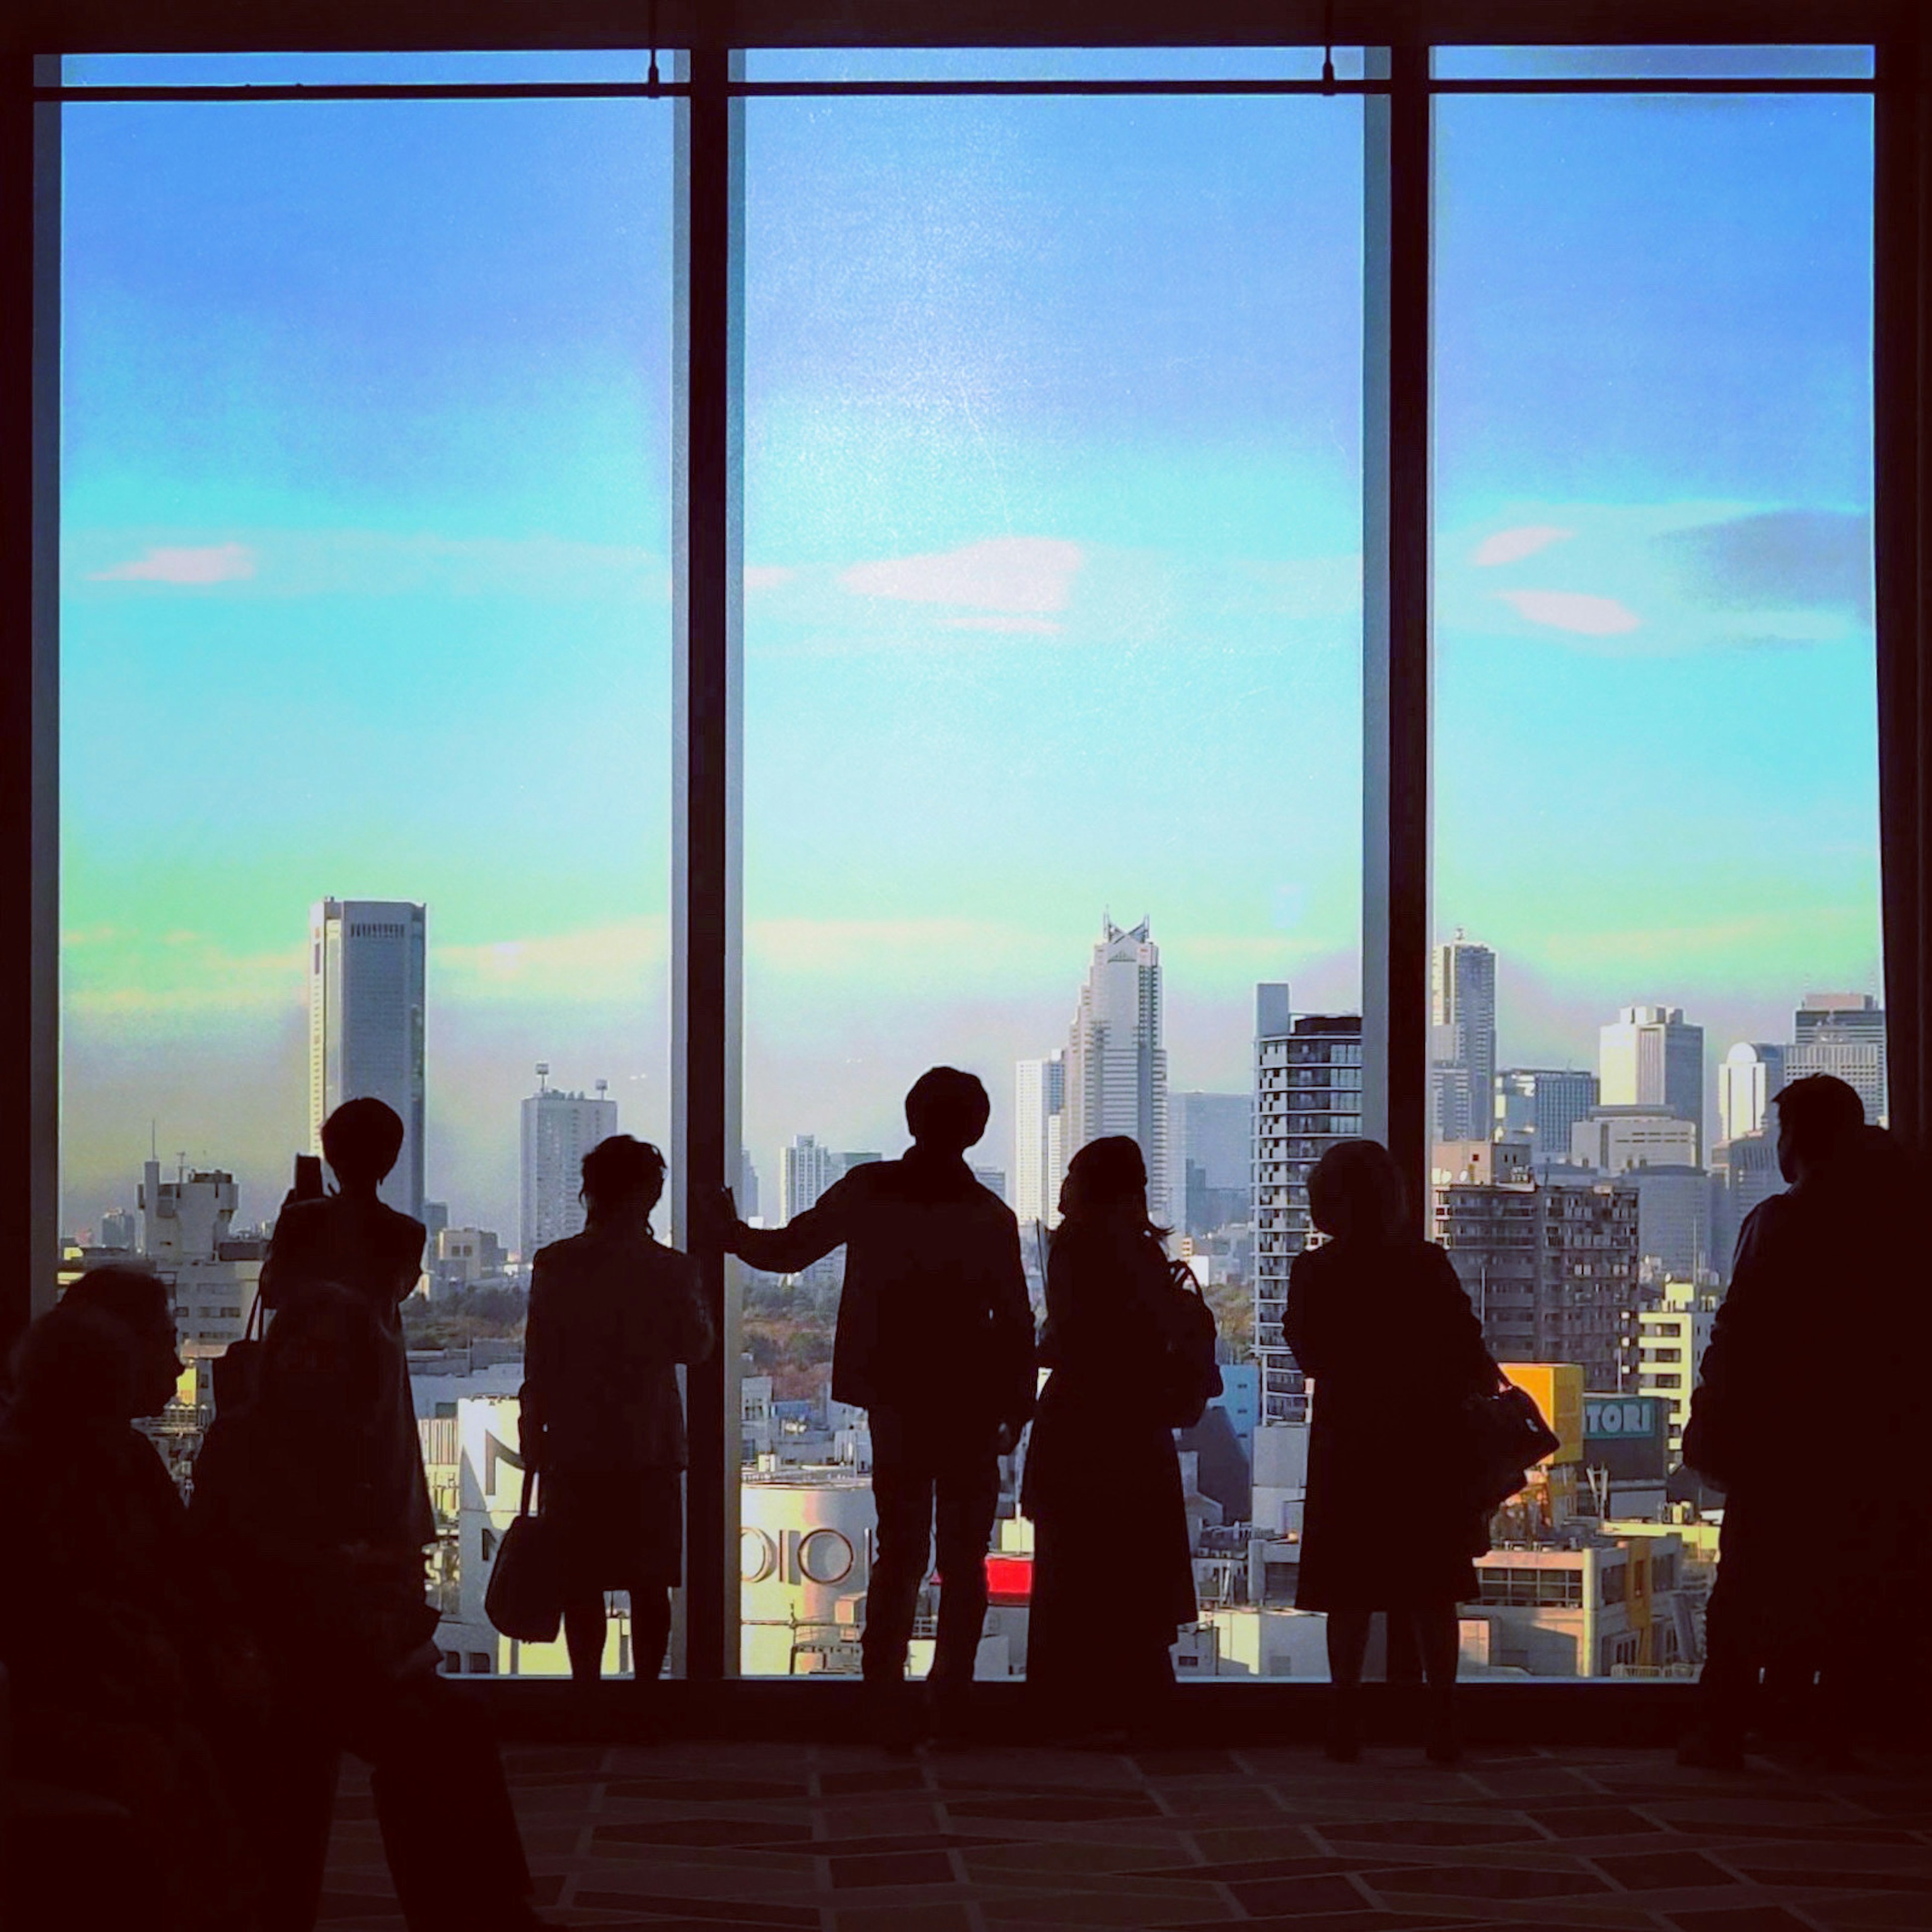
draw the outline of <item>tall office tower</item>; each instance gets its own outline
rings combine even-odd
[[[607,1098],[608,1082],[597,1081],[595,1096],[548,1088],[547,1063],[538,1064],[538,1090],[521,1102],[520,1254],[526,1265],[542,1246],[580,1233],[585,1225],[585,1211],[580,1199],[582,1160],[592,1148],[618,1131],[618,1105]]]
[[[1435,1228],[1483,1325],[1486,1342],[1499,1360],[1569,1362],[1582,1364],[1586,1389],[1614,1390],[1630,1363],[1636,1313],[1657,1298],[1639,1284],[1640,1197],[1633,1184],[1532,1180],[1487,1184],[1454,1181],[1434,1189]]]
[[[1784,1049],[1778,1046],[1759,1042],[1738,1042],[1730,1049],[1718,1070],[1718,1139],[1724,1143],[1759,1132],[1766,1124],[1771,1100],[1784,1083]]]
[[[1245,1218],[1252,1200],[1252,1100],[1251,1094],[1186,1092],[1170,1095],[1168,1154],[1172,1204],[1179,1229],[1184,1233],[1204,1234]]]
[[[1122,1134],[1138,1142],[1148,1168],[1149,1213],[1162,1225],[1169,1222],[1167,1072],[1162,1036],[1160,955],[1146,918],[1130,930],[1118,928],[1106,919],[1080,998],[1064,1056],[1067,1157],[1095,1138]]]
[[[780,1151],[780,1187],[784,1220],[788,1222],[812,1207],[844,1172],[844,1159],[832,1148],[820,1144],[812,1135],[800,1135]]]
[[[322,1124],[331,1112],[350,1098],[375,1097],[388,1103],[403,1120],[405,1136],[400,1158],[380,1191],[388,1205],[418,1216],[424,1197],[426,908],[418,902],[327,899],[311,907],[309,974],[310,1146],[319,1154]]]
[[[1794,1042],[1785,1054],[1784,1072],[1786,1082],[1813,1073],[1831,1074],[1849,1083],[1858,1094],[1868,1120],[1883,1124],[1888,1114],[1885,1011],[1870,995],[1827,992],[1806,994],[1794,1017]]]
[[[748,1222],[758,1222],[760,1215],[759,1176],[748,1150],[740,1148],[739,1179],[735,1197],[738,1214]]]
[[[1262,1422],[1281,1424],[1306,1418],[1304,1379],[1282,1339],[1281,1326],[1290,1268],[1312,1232],[1306,1198],[1306,1177],[1323,1152],[1337,1141],[1359,1136],[1361,1126],[1361,1022],[1356,1016],[1292,1016],[1287,986],[1277,982],[1258,986],[1255,1052],[1254,1193],[1255,1346],[1261,1368]]]
[[[1728,1284],[1739,1232],[1746,1217],[1761,1202],[1783,1190],[1785,1183],[1778,1165],[1774,1132],[1767,1130],[1735,1138],[1720,1149],[1711,1178],[1711,1264],[1723,1282]]]
[[[1496,961],[1491,948],[1467,940],[1460,928],[1452,940],[1435,948],[1432,958],[1431,1014],[1431,1094],[1437,1138],[1446,1142],[1492,1138],[1496,1050]]]
[[[1576,1069],[1506,1069],[1496,1074],[1495,1132],[1506,1138],[1528,1142],[1532,1166],[1568,1162],[1570,1158],[1571,1129],[1598,1103],[1600,1082],[1595,1072]]]
[[[1682,1010],[1658,1005],[1634,1005],[1620,1009],[1618,1020],[1600,1028],[1600,1104],[1605,1107],[1664,1107],[1696,1126],[1701,1146],[1704,1104],[1704,1034],[1702,1027],[1686,1023]]]
[[[1058,1052],[1046,1058],[1016,1063],[1013,1166],[1014,1190],[1012,1204],[1018,1222],[1052,1226],[1058,1220],[1058,1200],[1068,1152],[1066,1140],[1066,1064],[1064,1054]]]

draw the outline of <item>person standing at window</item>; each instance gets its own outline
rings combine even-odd
[[[382,1458],[373,1477],[394,1539],[422,1547],[435,1540],[436,1533],[411,1395],[400,1308],[419,1283],[426,1231],[422,1223],[383,1203],[376,1191],[401,1153],[405,1130],[400,1117],[380,1099],[363,1097],[347,1101],[331,1114],[322,1128],[322,1152],[340,1188],[334,1196],[286,1200],[278,1215],[259,1285],[266,1309],[277,1315],[306,1288],[324,1283],[344,1286],[368,1302],[384,1341],[380,1375],[370,1394],[380,1413]]]
[[[914,1144],[902,1159],[856,1166],[782,1229],[753,1231],[737,1220],[725,1195],[722,1244],[758,1269],[795,1274],[844,1245],[847,1259],[835,1342],[832,1396],[868,1412],[878,1540],[866,1598],[862,1660],[876,1736],[891,1750],[911,1749],[927,1721],[904,1682],[911,1631],[937,1524],[938,1564],[943,1581],[933,1668],[934,1719],[943,1732],[957,1729],[974,1670],[987,1603],[985,1559],[998,1502],[998,1458],[1030,1414],[1035,1372],[1034,1328],[1014,1214],[976,1179],[963,1156],[983,1136],[991,1112],[986,1089],[973,1075],[942,1066],[923,1074],[906,1095],[905,1116]]]
[[[1496,1388],[1499,1378],[1466,1293],[1442,1246],[1421,1240],[1411,1226],[1400,1174],[1385,1147],[1358,1138],[1331,1146],[1310,1172],[1307,1196],[1313,1225],[1330,1240],[1294,1258],[1284,1313],[1283,1337],[1314,1386],[1297,1607],[1324,1612],[1333,1697],[1326,1749],[1343,1762],[1359,1756],[1359,1688],[1372,1615],[1411,1625],[1430,1699],[1426,1751],[1433,1762],[1452,1762],[1460,1754],[1452,1705],[1458,1650],[1457,1605],[1478,1592],[1473,1558],[1486,1546],[1466,1444],[1465,1403]]]
[[[1172,1354],[1180,1337],[1163,1231],[1149,1220],[1144,1157],[1132,1138],[1114,1136],[1090,1142],[1072,1156],[1059,1200],[1062,1220],[1050,1249],[1041,1362],[1051,1371],[1028,1442],[1022,1503],[1037,1534],[1028,1647],[1028,1678],[1061,1730],[1104,1735],[1123,1726],[1158,1731],[1174,1680],[1171,1651],[1178,1632],[1197,1616],[1190,1534],[1172,1418]]]
[[[650,1217],[662,1194],[666,1164],[658,1148],[623,1135],[602,1140],[582,1160],[584,1232],[541,1249],[535,1256],[526,1330],[520,1426],[523,1454],[538,1474],[538,1511],[554,1526],[572,1678],[581,1688],[599,1682],[606,1631],[605,1591],[621,1588],[630,1598],[633,1677],[641,1695],[657,1684],[671,1629],[670,1592],[682,1581],[682,1478],[688,1444],[676,1366],[704,1360],[716,1343],[715,1327],[694,1262],[656,1240]]]

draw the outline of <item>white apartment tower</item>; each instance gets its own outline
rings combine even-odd
[[[846,1158],[830,1147],[820,1144],[812,1135],[800,1135],[780,1151],[780,1184],[784,1221],[788,1222],[812,1207],[846,1170]]]
[[[1634,1005],[1621,1009],[1617,1021],[1600,1028],[1600,1104],[1604,1107],[1664,1108],[1694,1124],[1700,1144],[1703,1129],[1704,1036],[1702,1028],[1686,1023],[1682,1010],[1658,1005]]]
[[[1437,1138],[1445,1142],[1492,1139],[1496,1054],[1496,958],[1491,948],[1468,940],[1460,928],[1452,940],[1435,947],[1432,958],[1431,1016],[1431,1085]]]
[[[1094,1139],[1119,1134],[1138,1142],[1148,1167],[1149,1213],[1163,1225],[1170,1219],[1166,1154],[1168,1123],[1166,1058],[1163,1047],[1159,951],[1147,919],[1129,930],[1105,919],[1102,938],[1094,946],[1088,981],[1081,993],[1064,1057],[1066,1137],[1067,1157]]]
[[[541,1247],[582,1232],[586,1214],[580,1198],[582,1160],[597,1144],[618,1132],[617,1103],[607,1098],[608,1082],[597,1081],[594,1096],[549,1088],[548,1064],[538,1064],[538,1090],[521,1102],[520,1254],[526,1264]]]
[[[1053,1226],[1057,1222],[1058,1194],[1066,1166],[1065,1054],[1058,1052],[1043,1058],[1016,1063],[1012,1204],[1018,1222]]]
[[[405,1126],[403,1150],[380,1192],[388,1205],[419,1216],[424,1198],[426,907],[418,902],[326,899],[312,906],[308,972],[310,1034],[310,1136],[311,1150],[320,1153],[322,1123],[336,1108],[350,1099],[377,1097],[394,1109]]]

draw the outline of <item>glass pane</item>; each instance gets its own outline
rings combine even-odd
[[[1658,1532],[1694,1376],[1743,1213],[1780,1184],[1765,1108],[1783,1079],[1814,1070],[1844,1075],[1882,1118],[1884,1094],[1871,544],[1872,115],[1863,98],[1454,98],[1438,101],[1436,694],[1435,1095],[1438,1222],[1502,1359],[1569,1366],[1580,1379],[1579,1436],[1510,1533],[1537,1536],[1568,1514],[1654,1526],[1591,1534],[1647,1545],[1694,1595],[1708,1581],[1696,1530]],[[1527,1636],[1493,1622],[1492,1661],[1523,1661]],[[1642,1648],[1632,1668],[1692,1672],[1696,1661]]]
[[[1819,46],[1438,46],[1432,52],[1432,71],[1438,79],[1511,80],[1682,79],[1868,79],[1874,72],[1874,50],[1869,44]]]
[[[666,1130],[670,105],[468,104],[70,106],[65,115],[62,666],[63,1174],[70,1264],[130,1250],[172,1275],[192,1382],[166,1425],[185,1474],[210,1403],[212,1363],[243,1330],[268,1230],[321,1108],[361,1088],[397,1105],[410,1135],[388,1192],[435,1228],[424,1294],[404,1305],[418,1412],[448,1541],[443,1651],[503,1670],[560,1670],[561,1654],[516,1652],[482,1618],[482,1545],[514,1509],[524,1270],[550,1196],[574,1198],[574,1178],[546,1172],[532,1201],[520,1189],[520,1109],[541,1084],[609,1096],[622,1129],[662,1142]]]
[[[1359,1034],[1361,111],[1358,100],[752,101],[746,108],[746,1138],[766,1225],[780,1224],[854,1163],[903,1151],[904,1091],[932,1064],[971,1070],[992,1096],[992,1126],[969,1158],[1022,1219],[1034,1276],[1066,1158],[1086,1138],[1118,1128],[1141,1138],[1174,1254],[1190,1250],[1223,1328],[1233,1462],[1203,1461],[1218,1498],[1196,1513],[1205,1556],[1226,1525],[1225,1654],[1253,1637],[1245,1525],[1268,1510],[1271,1604],[1292,1599],[1284,1473],[1255,1502],[1256,1225],[1250,1153],[1258,986],[1276,1043],[1302,1018]],[[840,1265],[836,1255],[790,1279],[746,1276],[745,1668],[754,1672],[852,1670],[872,1514],[862,1417],[826,1400]],[[1022,1668],[1031,1529],[1016,1516],[1008,1468],[982,1670],[1002,1676]],[[851,1573],[821,1586],[787,1556],[786,1536],[824,1524],[858,1551]],[[1094,1018],[1118,996],[1116,1059],[1103,1070],[1077,1007]]]
[[[649,52],[640,49],[391,52],[88,54],[62,56],[61,84],[70,87],[400,85],[638,81],[646,76]],[[659,50],[660,71],[669,78],[670,57]]]
[[[1301,47],[751,49],[746,52],[746,78],[752,82],[1011,80],[1320,80],[1324,50]],[[1337,78],[1360,79],[1364,72],[1361,48],[1336,46],[1333,53]]]

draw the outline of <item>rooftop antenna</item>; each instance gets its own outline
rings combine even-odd
[[[151,1117],[151,1142],[150,1160],[158,1160],[158,1120]]]
[[[550,1069],[548,1063],[536,1063],[536,1070],[539,1078],[539,1094],[547,1091],[547,1078]]]
[[[601,1100],[607,1094],[609,1083],[607,1079],[599,1078],[595,1082],[595,1091]]]

